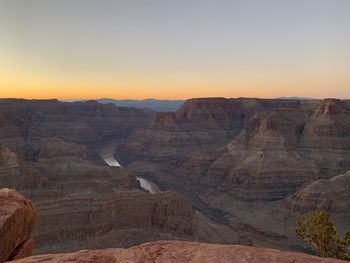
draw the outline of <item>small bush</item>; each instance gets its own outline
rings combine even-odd
[[[304,240],[308,247],[314,251],[318,256],[323,257],[329,257],[346,260],[350,260],[350,232],[346,233],[344,239],[340,239],[337,234],[335,226],[330,220],[328,212],[322,211],[313,211],[303,215],[297,222],[295,231],[298,236]]]

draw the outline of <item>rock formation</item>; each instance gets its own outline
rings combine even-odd
[[[0,262],[4,262],[8,260],[18,259],[32,255],[32,253],[34,246],[34,242],[31,236],[36,217],[36,212],[30,201],[26,199],[14,190],[4,188],[6,189],[0,189]]]
[[[118,108],[113,105],[103,105],[93,102],[62,103],[55,100],[43,101],[11,100],[0,100],[0,183],[0,187],[13,187],[33,201],[38,210],[38,223],[33,234],[36,241],[35,253],[64,252],[86,248],[124,247],[161,239],[176,239],[230,242],[239,238],[230,227],[219,225],[206,218],[202,214],[193,211],[191,206],[179,196],[168,192],[151,195],[142,190],[136,178],[129,170],[108,166],[100,159],[99,152],[109,141],[121,141],[148,119],[149,115],[140,110],[123,108]]]
[[[98,151],[107,140],[117,140],[123,138],[147,119],[148,115],[140,110],[116,107],[110,104],[104,105],[92,102],[63,103],[55,100],[41,101],[13,100],[0,100],[0,187],[13,187],[32,200],[38,209],[38,223],[33,235],[37,243],[35,252],[60,252],[75,249],[115,246],[128,246],[162,238],[192,238],[192,209],[181,198],[168,193],[152,196],[142,191],[135,177],[127,170],[108,166],[100,159]],[[24,247],[29,248],[31,243],[26,243]]]
[[[143,242],[167,238],[226,243],[240,243],[273,248],[303,249],[294,234],[295,221],[305,211],[322,208],[328,210],[339,228],[339,232],[347,231],[350,214],[347,183],[350,166],[350,101],[331,99],[316,101],[211,98],[189,100],[175,113],[151,113],[136,109],[120,108],[110,104],[102,105],[94,101],[67,103],[56,101],[0,100],[0,187],[14,188],[32,200],[38,208],[38,226],[33,233],[37,241],[36,252],[61,252],[76,249],[115,246],[125,247]],[[168,192],[151,196],[141,189],[134,175],[150,179],[161,187],[179,193],[175,195]],[[115,156],[125,169],[107,166],[100,157],[101,151],[111,140],[116,147]]]
[[[326,197],[323,189],[328,181],[315,182],[321,180],[330,180],[333,192],[344,179],[335,177],[350,170],[350,101],[333,99],[305,101],[290,100],[238,99],[213,98],[188,100],[176,113],[159,113],[153,116],[152,120],[133,132],[117,149],[117,155],[134,173],[151,179],[167,189],[185,193],[189,200],[198,199],[212,208],[221,210],[227,214],[231,223],[240,228],[246,230],[247,236],[256,246],[272,242],[278,246],[294,247],[298,244],[293,230],[296,218],[300,215],[301,206],[305,205],[310,209],[325,208],[337,217],[341,213],[343,219],[338,220],[340,225],[345,226],[346,214],[350,213],[348,196],[344,187],[339,187],[341,203],[331,205],[321,204],[328,198],[337,202],[336,197]],[[260,240],[255,240],[258,235]]]
[[[350,170],[344,174],[335,176],[329,179],[322,179],[316,180],[307,185],[297,192],[291,196],[286,200],[286,206],[299,211],[322,210],[326,210],[333,213],[350,213]]]
[[[157,242],[144,244],[127,249],[82,250],[78,252],[63,254],[50,254],[31,257],[15,261],[17,263],[56,262],[54,263],[67,262],[105,262],[112,263],[123,262],[144,263],[163,262],[161,263],[181,262],[204,263],[219,262],[223,263],[234,262],[259,263],[288,263],[292,262],[299,263],[318,263],[345,262],[338,260],[321,258],[299,253],[286,252],[270,249],[263,249],[234,245],[221,245],[198,243],[193,243],[181,241],[159,241]]]

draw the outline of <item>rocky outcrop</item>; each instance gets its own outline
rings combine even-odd
[[[232,262],[261,263],[288,263],[292,262],[299,263],[318,263],[345,262],[338,260],[321,258],[304,254],[295,253],[269,249],[260,249],[251,247],[227,245],[219,245],[200,243],[194,243],[179,241],[159,241],[157,242],[144,244],[127,249],[82,250],[78,252],[63,254],[51,254],[31,257],[16,261],[16,263],[55,262],[55,263],[66,262],[105,262],[112,263],[123,262],[144,263],[161,262],[165,263],[178,262],[194,262],[192,263],[219,262],[225,263]]]
[[[18,259],[32,255],[32,253],[34,246],[34,242],[31,238],[32,232],[36,218],[36,212],[30,201],[26,199],[14,190],[10,189],[0,189],[0,263],[9,260]]]

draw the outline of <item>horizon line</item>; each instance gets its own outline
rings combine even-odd
[[[138,101],[150,100],[161,101],[185,101],[193,99],[212,99],[216,98],[233,99],[256,99],[271,100],[275,99],[298,100],[318,100],[333,99],[346,100],[350,100],[350,98],[328,97],[315,98],[315,97],[288,96],[268,97],[252,97],[246,96],[248,97],[242,96],[236,97],[214,96],[209,96],[207,97],[194,97],[183,99],[165,99],[148,97],[140,99],[138,98],[114,98],[110,97],[90,98],[60,98],[50,97],[46,98],[24,97],[0,97],[1,100],[48,100],[55,100],[63,102],[87,101],[111,100],[121,101],[125,100]]]

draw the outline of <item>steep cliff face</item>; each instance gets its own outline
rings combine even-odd
[[[220,209],[232,215],[232,222],[249,223],[257,232],[273,233],[293,239],[293,221],[299,214],[294,214],[284,204],[284,200],[309,184],[320,179],[328,179],[344,173],[350,169],[350,102],[333,99],[314,101],[244,99],[195,99],[187,101],[175,114],[157,114],[150,123],[135,131],[118,149],[118,154],[133,172],[152,178],[170,189],[184,191],[198,199],[198,197],[212,208]],[[276,218],[265,220],[272,211],[276,214]],[[345,195],[345,203],[350,202]],[[258,215],[253,211],[259,211]]]
[[[151,123],[134,132],[119,150],[124,161],[131,163],[135,160],[150,161],[154,163],[159,160],[165,161],[183,170],[190,170],[186,176],[175,175],[180,179],[199,181],[199,189],[190,189],[199,192],[203,189],[203,194],[214,187],[221,191],[229,192],[238,199],[245,201],[266,201],[279,200],[294,192],[304,183],[319,178],[333,176],[350,169],[349,159],[350,155],[350,107],[348,101],[331,100],[303,102],[299,101],[240,99],[235,100],[219,99],[199,99],[186,102],[180,110],[174,114],[169,113],[156,115]]]
[[[201,243],[193,243],[181,241],[157,241],[159,242],[149,243],[127,249],[84,250],[79,252],[63,254],[51,254],[31,257],[16,261],[16,263],[52,262],[58,263],[65,262],[107,262],[111,263],[124,262],[143,263],[162,262],[166,263],[179,262],[207,263],[216,262],[226,263],[233,262],[260,263],[287,263],[291,262],[302,263],[328,263],[345,262],[339,260],[320,258],[308,255],[269,249],[260,249],[251,247],[207,244]]]
[[[224,152],[210,167],[208,174],[209,179],[215,172],[224,170],[221,179],[214,181],[215,185],[222,185],[221,189],[228,192],[237,199],[244,201],[269,201],[280,200],[297,191],[302,184],[311,182],[319,178],[328,178],[344,172],[350,169],[350,165],[348,161],[350,157],[350,109],[349,104],[335,100],[321,101],[313,110],[308,110],[309,105],[301,105],[297,108],[279,108],[265,113],[257,112],[253,118],[247,122],[245,129],[226,146]],[[336,105],[337,110],[331,109],[323,110],[330,105]]]
[[[126,191],[113,194],[104,194],[69,196],[60,199],[38,202],[38,228],[34,235],[38,248],[35,253],[66,252],[87,248],[126,247],[148,241],[173,238],[192,239],[194,234],[193,226],[194,214],[190,205],[174,194],[169,192],[152,195],[135,191]]]
[[[125,154],[124,161],[129,162],[134,159],[138,159],[165,160],[173,158],[182,158],[189,155],[195,151],[208,148],[212,146],[224,145],[232,135],[236,135],[242,127],[244,118],[243,109],[240,109],[242,103],[239,101],[233,105],[229,100],[219,99],[194,99],[185,102],[183,106],[175,113],[158,113],[154,115],[152,119],[141,128],[135,131],[128,139],[127,143],[121,146],[121,150],[118,156]]]
[[[12,189],[0,189],[0,262],[4,262],[8,260],[18,259],[32,255],[32,251],[35,243],[31,237],[32,230],[36,219],[36,212],[30,201],[25,198]]]

